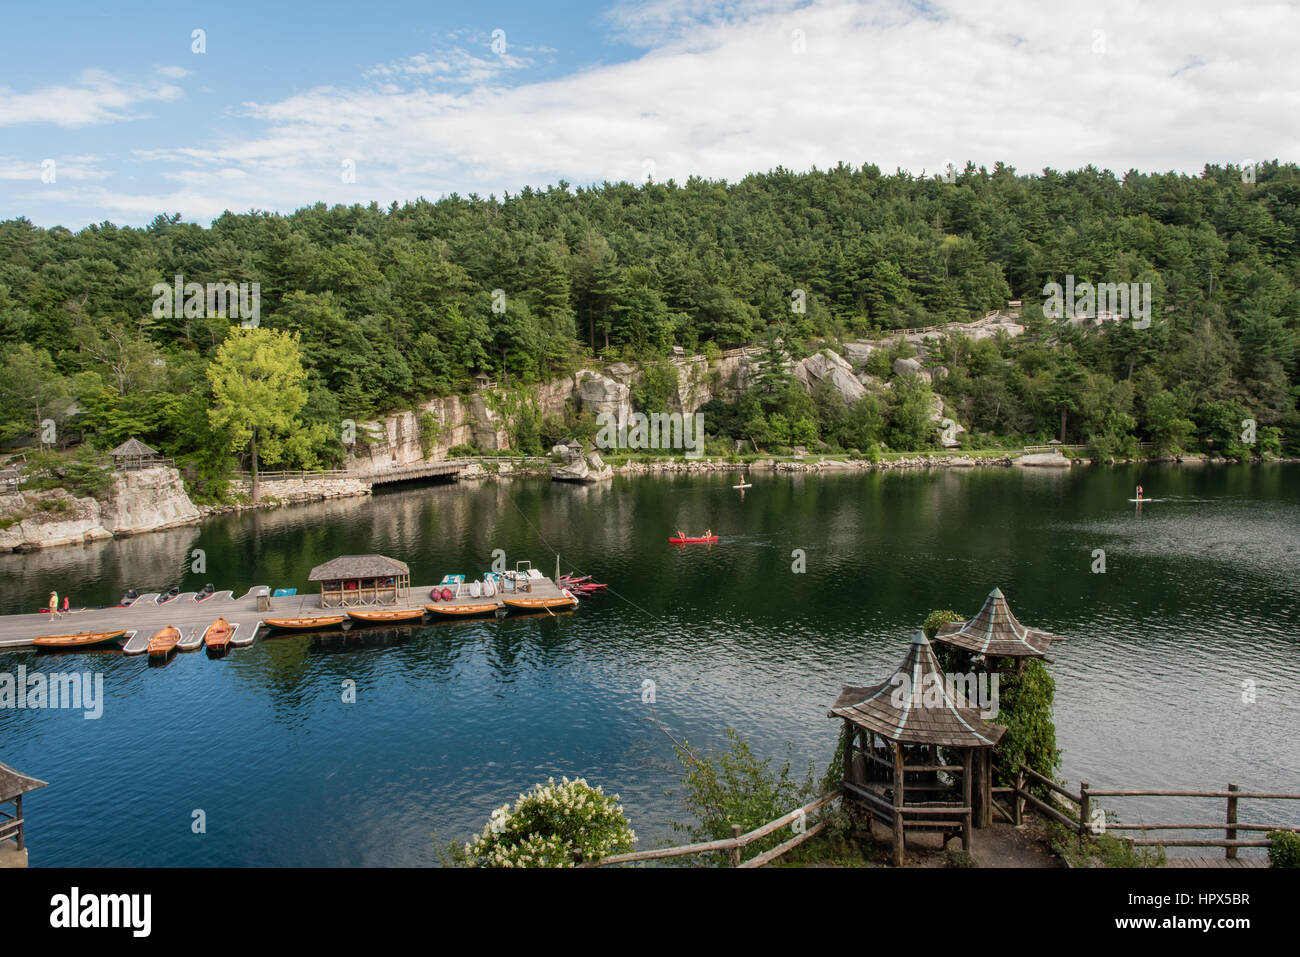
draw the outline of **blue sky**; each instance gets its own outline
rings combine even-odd
[[[497,193],[553,183],[706,177],[735,179],[751,171],[873,162],[887,170],[936,171],[949,162],[1010,163],[1023,171],[1083,166],[1198,171],[1203,165],[1300,156],[1292,43],[1300,23],[1295,2],[1104,4],[1087,7],[1020,0],[913,3],[902,0],[656,0],[541,4],[488,2],[471,5],[444,3],[86,3],[9,5],[0,17],[0,215],[77,228],[92,222],[146,223],[160,212],[206,223],[225,209],[292,209],[315,202],[396,202],[454,192]],[[205,53],[192,51],[194,29],[204,30]]]

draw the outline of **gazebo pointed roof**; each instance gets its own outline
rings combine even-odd
[[[18,771],[0,762],[0,802],[9,802],[28,792],[47,786],[47,782],[41,781]]]
[[[935,640],[987,656],[1026,657],[1044,658],[1052,640],[1059,640],[1054,635],[1022,625],[1012,613],[1000,588],[995,587],[978,614],[968,621],[944,624],[936,633]]]
[[[828,716],[842,718],[896,742],[915,744],[934,744],[953,747],[991,747],[1000,739],[1006,728],[988,723],[956,688],[949,687],[924,632],[918,629],[912,640],[907,656],[893,675],[882,683],[868,687],[845,687]]]
[[[130,456],[158,456],[160,453],[133,437],[132,437],[111,451],[110,455],[115,457]]]

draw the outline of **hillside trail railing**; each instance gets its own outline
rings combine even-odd
[[[1224,831],[1223,838],[1172,834],[1168,836],[1143,837],[1116,836],[1135,847],[1224,847],[1226,860],[1236,859],[1238,849],[1244,847],[1272,847],[1272,840],[1267,838],[1238,838],[1240,832],[1259,834],[1275,830],[1300,832],[1300,825],[1285,823],[1246,823],[1239,820],[1239,802],[1246,800],[1300,800],[1300,794],[1275,792],[1245,792],[1231,782],[1224,790],[1151,789],[1092,789],[1088,782],[1081,782],[1077,794],[1022,764],[1017,771],[1017,784],[1012,787],[993,787],[993,809],[1012,824],[1022,824],[1024,807],[1029,806],[1077,834],[1081,847],[1088,838],[1111,832],[1193,832]],[[1218,822],[1125,824],[1106,821],[1100,805],[1095,802],[1100,798],[1179,798],[1216,799],[1225,801],[1224,818]],[[1070,802],[1064,807],[1044,800],[1028,789],[1032,781]],[[1010,810],[997,802],[998,796],[1011,796]]]
[[[843,792],[837,790],[829,794],[748,832],[742,834],[739,825],[732,825],[732,837],[713,841],[615,855],[592,861],[578,861],[578,867],[597,867],[679,857],[712,852],[727,852],[729,867],[745,869],[758,868],[772,862],[825,829],[826,821],[820,821],[799,832],[792,838],[748,860],[742,861],[742,853],[745,847],[805,818],[814,811],[840,798]]]

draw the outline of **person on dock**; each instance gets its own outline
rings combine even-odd
[[[63,599],[62,606],[62,614],[65,615],[69,612],[70,608],[70,600],[69,596],[65,595]]]
[[[58,606],[58,597],[56,591],[51,591],[49,598],[49,610],[52,619],[59,617]]]

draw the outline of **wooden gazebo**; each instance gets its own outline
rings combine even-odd
[[[981,719],[979,708],[971,706],[959,689],[947,683],[924,632],[918,629],[903,663],[888,680],[868,687],[845,687],[828,716],[844,720],[844,774],[842,786],[846,802],[859,804],[871,817],[893,828],[893,864],[902,866],[906,831],[939,831],[945,841],[960,834],[963,848],[969,850],[973,821],[973,800],[991,801],[989,762],[981,759],[976,771],[975,756],[985,757],[1006,730]]]
[[[1023,669],[1024,661],[1030,658],[1044,658],[1051,643],[1060,638],[1047,632],[1022,625],[1012,613],[1000,588],[995,587],[976,616],[964,622],[954,622],[943,625],[935,634],[935,641],[961,649],[971,656],[982,656],[987,663],[998,658],[1016,658],[1018,668]]]
[[[405,563],[385,556],[372,555],[341,556],[312,569],[308,579],[321,585],[321,608],[387,604],[394,604],[409,597],[410,590],[409,569]]]
[[[47,786],[47,782],[42,781],[21,773],[0,762],[0,844],[9,840],[16,841],[16,850],[21,854],[25,851],[23,807],[23,795],[34,790]],[[10,810],[5,809],[5,805],[9,806]]]
[[[132,437],[114,449],[110,453],[114,463],[114,469],[122,471],[146,468],[163,463],[162,454],[136,439]]]

